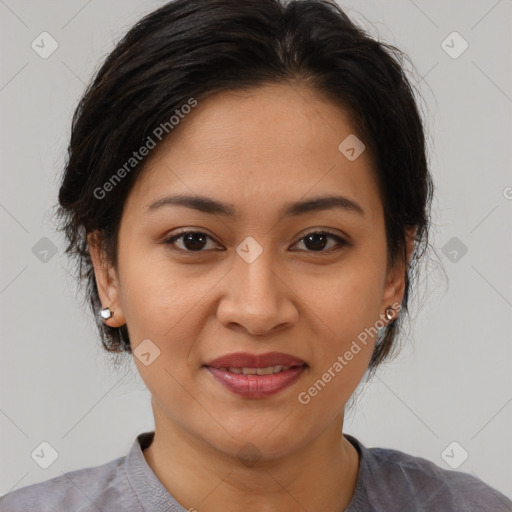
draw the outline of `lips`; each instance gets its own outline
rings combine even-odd
[[[276,366],[290,366],[292,367],[306,365],[305,361],[291,355],[284,353],[276,352],[272,352],[261,354],[253,354],[240,352],[225,355],[207,363],[205,366],[213,368],[227,368],[231,367],[238,368],[266,368]]]
[[[303,360],[285,353],[272,352],[264,354],[234,353],[219,357],[204,366],[217,381],[230,391],[246,398],[261,398],[269,396],[283,390],[294,383],[306,369],[308,365]]]

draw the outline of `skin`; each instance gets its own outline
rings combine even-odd
[[[376,342],[370,337],[365,347],[305,406],[296,398],[326,372],[365,328],[375,325],[389,305],[402,303],[406,261],[398,261],[392,269],[387,262],[383,209],[368,150],[350,162],[337,147],[354,130],[345,111],[307,86],[282,84],[218,93],[202,100],[147,160],[145,168],[125,202],[119,235],[119,255],[117,268],[105,261],[91,236],[89,240],[101,302],[116,312],[106,323],[115,328],[127,323],[133,351],[148,338],[161,352],[149,366],[133,357],[141,376],[151,393],[156,436],[143,455],[164,486],[186,508],[213,511],[264,511],[342,511],[349,503],[356,485],[359,462],[356,450],[342,434],[345,405],[364,375]],[[243,398],[222,387],[202,365],[222,355],[240,351],[259,353],[274,351],[289,353],[306,361],[309,367],[293,385],[267,398]],[[168,194],[201,194],[235,205],[237,217],[210,215],[179,206],[167,206],[146,215],[147,204]],[[277,214],[285,203],[336,193],[352,199],[364,209],[364,216],[339,208],[284,219]],[[173,249],[164,243],[179,227],[208,234],[204,244],[178,239]],[[248,235],[254,238],[262,248],[260,256],[248,264],[235,250]],[[308,233],[327,230],[350,243],[340,247],[335,239],[327,238],[325,248],[304,238]],[[249,442],[260,460],[247,465],[237,454]]]

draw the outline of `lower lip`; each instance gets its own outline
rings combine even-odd
[[[259,398],[273,395],[283,390],[295,382],[305,370],[306,366],[302,366],[294,367],[284,371],[275,374],[265,375],[251,375],[237,374],[211,367],[206,367],[215,378],[218,381],[231,391],[239,395],[250,398]]]

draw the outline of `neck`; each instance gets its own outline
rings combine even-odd
[[[277,459],[248,462],[221,452],[203,440],[185,431],[169,420],[162,422],[158,413],[155,417],[155,435],[152,443],[144,452],[147,463],[172,496],[186,508],[213,512],[229,510],[242,510],[246,512],[282,512],[302,510],[343,511],[349,503],[355,490],[359,465],[358,453],[350,442],[342,436],[343,414],[331,422],[327,429],[311,443]],[[232,504],[240,504],[238,509]]]

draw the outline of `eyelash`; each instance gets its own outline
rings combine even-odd
[[[349,245],[349,243],[338,235],[324,230],[322,231],[313,231],[305,234],[298,242],[300,242],[310,235],[326,235],[330,238],[334,239],[338,242],[338,247],[332,247],[326,250],[315,251],[309,250],[304,251],[314,254],[330,253],[333,251],[339,250],[344,247]],[[204,232],[192,230],[184,230],[163,241],[164,245],[173,246],[177,240],[182,238],[186,235],[191,233],[196,234],[203,235],[212,240],[214,239]],[[206,250],[192,251],[174,247],[172,249],[180,252],[192,254],[197,254],[202,252],[206,252]]]

